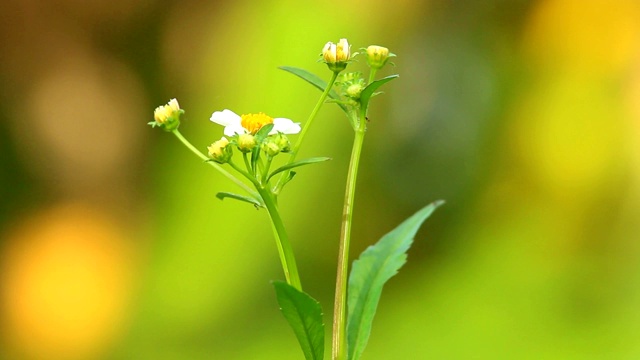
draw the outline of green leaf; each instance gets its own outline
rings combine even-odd
[[[256,141],[259,143],[266,138],[271,130],[273,129],[274,125],[275,124],[271,123],[265,125],[261,127],[255,135]]]
[[[216,194],[217,199],[223,200],[226,198],[230,198],[252,204],[257,208],[264,207],[264,204],[260,201],[254,198],[227,192],[220,192]]]
[[[273,284],[276,291],[277,300],[283,314],[289,323],[297,338],[304,354],[307,360],[322,360],[324,355],[324,327],[322,309],[320,303],[307,294],[284,282],[274,280]]]
[[[329,160],[331,160],[331,158],[327,157],[314,157],[316,158],[311,158],[298,161],[280,167],[272,172],[269,176],[267,180],[267,181],[272,177],[277,174],[281,172],[301,166],[315,163],[322,162]]]
[[[281,189],[294,178],[297,173],[295,171],[291,171],[284,175],[286,176],[282,181],[280,188]]]
[[[279,69],[286,71],[295,75],[306,81],[321,91],[324,92],[327,86],[327,83],[316,75],[307,71],[303,69],[289,66],[280,66]],[[335,90],[331,89],[328,95],[331,99],[341,101],[340,96]],[[347,109],[345,105],[339,102],[336,102],[337,105],[341,107],[343,111],[347,112]]]
[[[355,360],[359,359],[368,341],[373,320],[384,284],[404,265],[407,257],[406,253],[411,245],[414,237],[421,225],[444,201],[436,201],[425,207],[409,218],[393,230],[385,235],[374,245],[369,247],[363,252],[358,260],[354,261],[349,278],[348,291],[347,348],[349,360]]]
[[[391,75],[378,80],[374,81],[367,85],[361,93],[360,97],[361,107],[361,111],[366,114],[366,111],[368,107],[370,99],[374,94],[377,89],[384,84],[390,81],[399,77],[396,73],[395,75]]]

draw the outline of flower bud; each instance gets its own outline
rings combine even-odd
[[[374,45],[370,45],[366,50],[367,58],[367,62],[370,67],[377,70],[381,68],[385,65],[389,58],[395,56],[395,54],[390,53],[388,48],[380,46]]]
[[[280,152],[285,152],[285,153],[290,151],[290,142],[287,136],[281,133],[279,133],[273,136],[273,140],[276,144],[280,150]]]
[[[175,130],[179,126],[180,122],[180,116],[185,112],[180,107],[176,99],[171,99],[166,105],[162,105],[157,107],[154,112],[154,121],[148,124],[154,126],[152,127],[158,126],[162,128],[167,131]]]
[[[345,69],[350,58],[350,45],[346,39],[340,39],[340,41],[336,44],[329,42],[324,47],[322,54],[324,62],[326,63],[330,70],[335,72],[339,72]]]
[[[349,98],[356,99],[356,100],[360,98],[360,95],[364,88],[364,86],[358,82],[347,87],[346,92],[346,94]]]
[[[274,139],[273,137],[269,137],[261,144],[261,148],[263,152],[265,152],[268,156],[272,157],[277,155],[279,154],[281,150],[278,144]]]
[[[232,155],[232,150],[230,146],[228,146],[229,142],[227,138],[223,137],[221,139],[215,142],[208,147],[208,153],[211,158],[218,163],[223,164],[229,161]]]
[[[237,141],[238,143],[238,147],[241,152],[246,153],[251,152],[254,147],[255,147],[257,143],[256,140],[254,136],[250,134],[240,134]]]

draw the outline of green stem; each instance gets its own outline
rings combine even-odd
[[[350,237],[352,226],[353,209],[358,169],[365,132],[365,114],[361,112],[360,117],[359,126],[356,130],[351,156],[347,180],[340,238],[334,309],[332,349],[332,360],[345,360],[347,355],[346,342],[346,308],[348,276],[349,254]]]
[[[305,123],[299,135],[295,144],[292,148],[289,159],[287,164],[290,164],[294,162],[302,143],[305,136],[313,121],[316,117],[320,109],[324,103],[336,80],[339,72],[333,72],[331,78],[328,83],[327,86],[316,104],[309,117]],[[277,195],[280,191],[283,185],[282,180],[288,176],[289,171],[285,171],[279,178],[277,183],[274,189],[274,193]]]
[[[257,189],[263,200],[270,216],[280,258],[287,283],[291,285],[301,292],[302,290],[299,275],[292,247],[276,204],[272,193],[266,187],[258,187]]]
[[[245,166],[245,167],[247,171],[248,172],[255,176],[253,169],[250,163],[249,162],[247,153],[243,153],[243,159]]]
[[[272,156],[267,155],[267,158],[265,168],[263,172],[262,181],[263,184],[266,184],[270,167],[272,162],[273,158]]]
[[[214,162],[208,160],[211,160],[196,148],[187,140],[183,136],[177,129],[171,131],[184,145],[196,155],[203,160],[208,164],[212,166],[222,174],[247,192],[257,198],[258,194],[244,183],[230,173],[224,169],[218,164]]]
[[[246,171],[242,169],[233,162],[232,159],[229,159],[228,164],[235,170],[241,174],[251,182],[257,188],[259,185],[258,181],[249,173]]]
[[[370,84],[375,80],[375,76],[377,72],[377,69],[371,69],[369,76],[368,84]]]

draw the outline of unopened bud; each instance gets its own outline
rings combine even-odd
[[[223,137],[221,139],[215,142],[208,147],[208,153],[211,158],[215,161],[219,163],[223,164],[229,161],[232,155],[232,151],[227,138]]]
[[[329,69],[335,72],[339,72],[345,69],[350,58],[350,45],[346,39],[340,39],[340,41],[336,44],[329,42],[326,44],[323,50],[322,55],[324,62],[328,65]]]
[[[376,69],[376,70],[381,68],[385,65],[389,58],[395,56],[395,54],[390,53],[388,48],[380,46],[374,45],[370,45],[366,50],[367,58],[367,62],[371,68]]]
[[[238,143],[238,147],[241,152],[246,153],[253,151],[251,150],[257,145],[256,140],[254,136],[250,134],[240,134],[237,141]]]
[[[154,121],[149,123],[153,127],[157,126],[162,128],[167,131],[175,130],[179,126],[180,122],[180,116],[185,112],[180,107],[176,99],[171,99],[166,105],[162,105],[157,107],[154,112]]]

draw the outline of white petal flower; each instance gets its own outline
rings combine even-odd
[[[226,109],[222,111],[215,111],[209,120],[225,127],[224,132],[225,136],[231,136],[243,134],[254,134],[265,125],[273,123],[274,127],[270,132],[270,135],[278,133],[291,134],[298,134],[301,130],[299,123],[295,123],[291,120],[286,118],[272,118],[262,113],[254,114],[248,114],[240,116],[230,110]]]
[[[243,134],[248,132],[241,126],[241,117],[230,110],[226,109],[222,111],[217,111],[213,113],[210,119],[211,121],[216,123],[225,127],[224,132],[225,136],[233,136],[236,134]]]
[[[299,123],[295,123],[291,120],[286,118],[274,118],[273,121],[274,127],[269,134],[274,134],[278,132],[285,134],[296,134],[301,131],[301,127]]]

